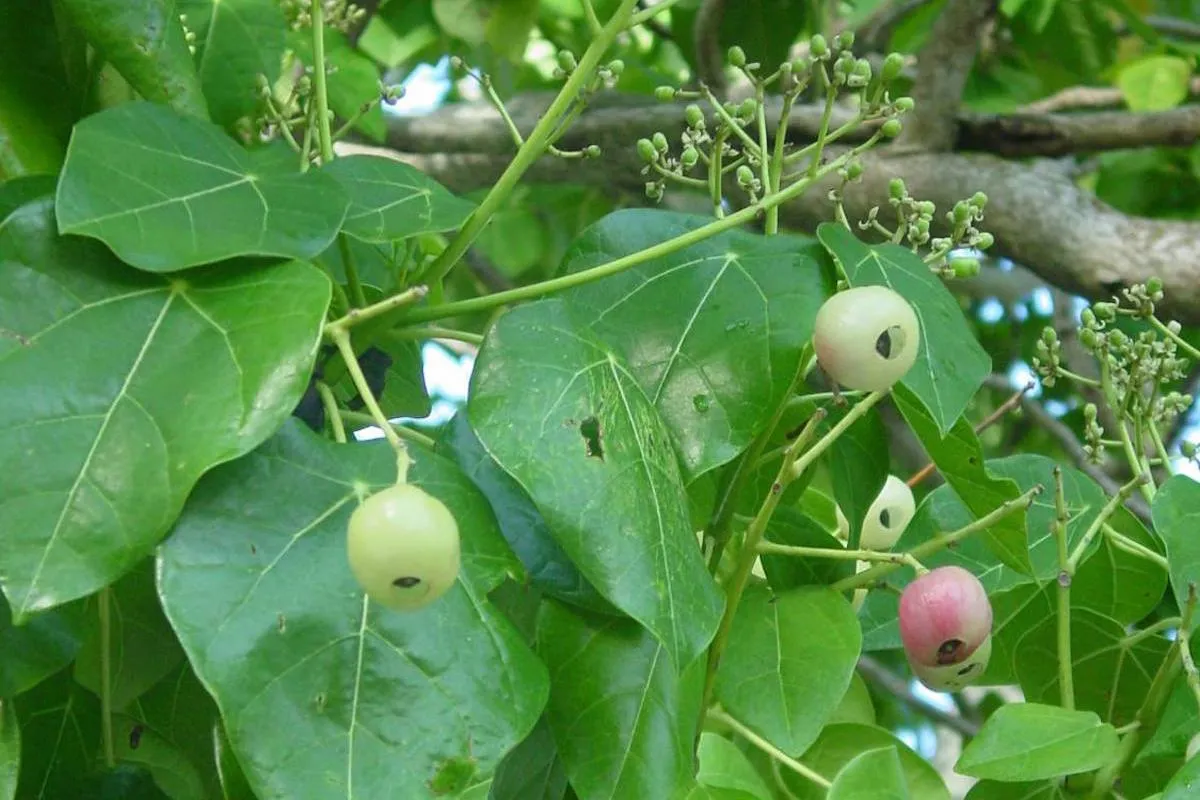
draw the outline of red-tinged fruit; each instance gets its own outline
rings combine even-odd
[[[866,391],[888,390],[914,366],[920,346],[920,326],[914,309],[900,294],[885,286],[862,286],[836,293],[822,304],[814,323],[813,345],[820,366],[836,383],[851,390]]]
[[[993,614],[985,589],[972,573],[955,565],[935,569],[919,577],[906,587],[901,597],[899,608],[900,631],[907,659],[917,677],[929,688],[939,691],[954,691],[972,683],[985,671],[990,656]]]

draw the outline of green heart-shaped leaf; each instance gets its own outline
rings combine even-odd
[[[799,757],[816,739],[848,689],[861,649],[861,632],[851,606],[843,596],[827,588],[806,587],[775,595],[762,584],[749,585],[737,610],[727,648],[722,657],[715,687],[716,697],[730,713],[787,754]]]
[[[306,386],[330,297],[329,281],[313,266],[297,262],[253,265],[234,262],[171,278],[133,271],[92,240],[56,235],[49,197],[12,213],[0,229],[0,257],[7,274],[0,286],[0,319],[10,335],[0,335],[0,474],[6,475],[5,502],[0,507],[0,580],[16,620],[91,593],[117,579],[148,554],[169,529],[196,480],[212,466],[245,454],[270,436],[294,408]],[[58,387],[49,401],[44,386]]]
[[[621,356],[573,316],[563,299],[552,299],[521,306],[505,314],[490,328],[474,369],[468,409],[471,426],[488,452],[530,495],[562,549],[596,590],[615,606],[646,626],[664,645],[669,658],[681,671],[709,645],[719,622],[724,600],[706,569],[690,522],[683,480],[666,427]]]
[[[1033,781],[1087,772],[1099,768],[1114,759],[1118,744],[1118,735],[1112,725],[1102,722],[1095,713],[1032,703],[1016,703],[1000,706],[987,720],[976,737],[964,749],[955,766],[956,771],[967,776],[1008,782]]]
[[[253,151],[244,150],[215,125],[149,103],[135,102],[111,108],[86,118],[75,127],[59,184],[56,209],[60,231],[100,239],[128,264],[149,272],[167,272],[241,256],[272,256],[301,259],[314,257],[330,245],[346,214],[348,202],[339,184],[320,168],[300,173],[294,153],[281,143]]]

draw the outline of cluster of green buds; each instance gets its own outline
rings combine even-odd
[[[367,14],[366,10],[346,0],[281,0],[280,5],[289,24],[293,30],[300,30],[311,26],[313,2],[320,2],[324,25],[328,28],[347,32],[359,24]]]
[[[1192,398],[1177,391],[1163,391],[1171,385],[1186,378],[1189,360],[1180,356],[1181,326],[1175,321],[1163,323],[1154,316],[1154,302],[1162,299],[1161,280],[1152,279],[1124,290],[1122,300],[1095,303],[1081,313],[1080,343],[1099,360],[1106,386],[1111,388],[1113,407],[1125,410],[1131,418],[1161,423],[1168,423],[1190,406]],[[1145,329],[1128,332],[1115,324],[1120,317],[1151,322]]]
[[[1105,454],[1104,441],[1104,429],[1098,419],[1098,407],[1093,403],[1088,402],[1083,409],[1084,422],[1083,441],[1083,449],[1089,461],[1094,464],[1103,463]]]
[[[945,278],[964,278],[976,276],[980,269],[979,259],[971,256],[951,256],[951,252],[960,249],[988,250],[994,243],[994,236],[978,229],[977,224],[983,220],[987,197],[983,192],[977,192],[968,199],[958,201],[945,216],[950,235],[945,237],[932,237],[931,230],[937,212],[934,202],[913,197],[902,179],[894,178],[889,183],[889,202],[897,221],[897,229],[891,230],[878,221],[879,207],[871,208],[865,220],[859,223],[860,230],[876,230],[894,243],[907,242],[914,251],[926,246],[931,250],[925,261]],[[843,171],[844,181],[849,182],[859,177],[862,169],[852,162]]]
[[[726,178],[732,176],[752,202],[780,186],[783,168],[794,168],[800,160],[808,170],[821,162],[825,138],[840,138],[846,131],[823,131],[819,142],[799,149],[774,147],[762,140],[768,114],[777,116],[767,100],[767,91],[772,88],[782,94],[784,118],[780,120],[775,136],[787,138],[787,115],[798,97],[811,86],[819,87],[830,113],[840,95],[855,96],[858,115],[853,124],[869,123],[878,127],[883,138],[892,138],[901,132],[900,116],[913,108],[912,98],[891,99],[887,87],[900,75],[905,61],[900,54],[891,54],[876,73],[867,60],[853,56],[854,33],[844,32],[830,41],[818,34],[807,41],[806,54],[781,64],[774,72],[764,75],[761,63],[749,61],[744,50],[736,45],[727,51],[727,64],[745,76],[754,90],[754,96],[738,101],[720,100],[706,85],[694,90],[665,86],[658,87],[654,95],[663,102],[694,100],[706,103],[711,110],[706,114],[697,103],[687,105],[678,156],[659,145],[668,141],[663,131],[637,142],[638,155],[643,162],[647,197],[661,201],[667,182],[698,188],[709,188],[715,195]],[[850,181],[862,174],[861,163],[853,162],[839,166],[839,174]],[[689,173],[699,164],[707,173],[703,178]]]
[[[598,80],[597,85],[589,87],[588,91],[593,92],[602,87],[611,89],[616,85],[625,68],[624,62],[618,58],[597,68],[596,76]],[[578,68],[578,62],[574,53],[570,50],[562,49],[555,54],[555,66],[551,73],[555,79],[564,80],[573,74]]]
[[[1051,327],[1045,327],[1035,346],[1035,355],[1032,360],[1032,368],[1046,387],[1054,387],[1059,377],[1063,375],[1065,371],[1062,361],[1062,352],[1061,343],[1055,330]]]

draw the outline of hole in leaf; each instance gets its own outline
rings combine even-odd
[[[581,434],[585,441],[586,453],[588,457],[594,457],[603,460],[603,451],[601,439],[601,428],[599,420],[595,416],[590,416],[581,422],[579,428]]]
[[[395,579],[392,584],[401,588],[410,588],[420,583],[420,579],[418,577],[410,576],[406,576]]]

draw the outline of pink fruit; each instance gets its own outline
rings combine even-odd
[[[919,577],[905,588],[900,601],[899,616],[901,636],[908,661],[920,680],[929,687],[940,690],[957,689],[974,681],[986,668],[991,649],[992,610],[984,587],[972,573],[955,565],[935,569]]]

